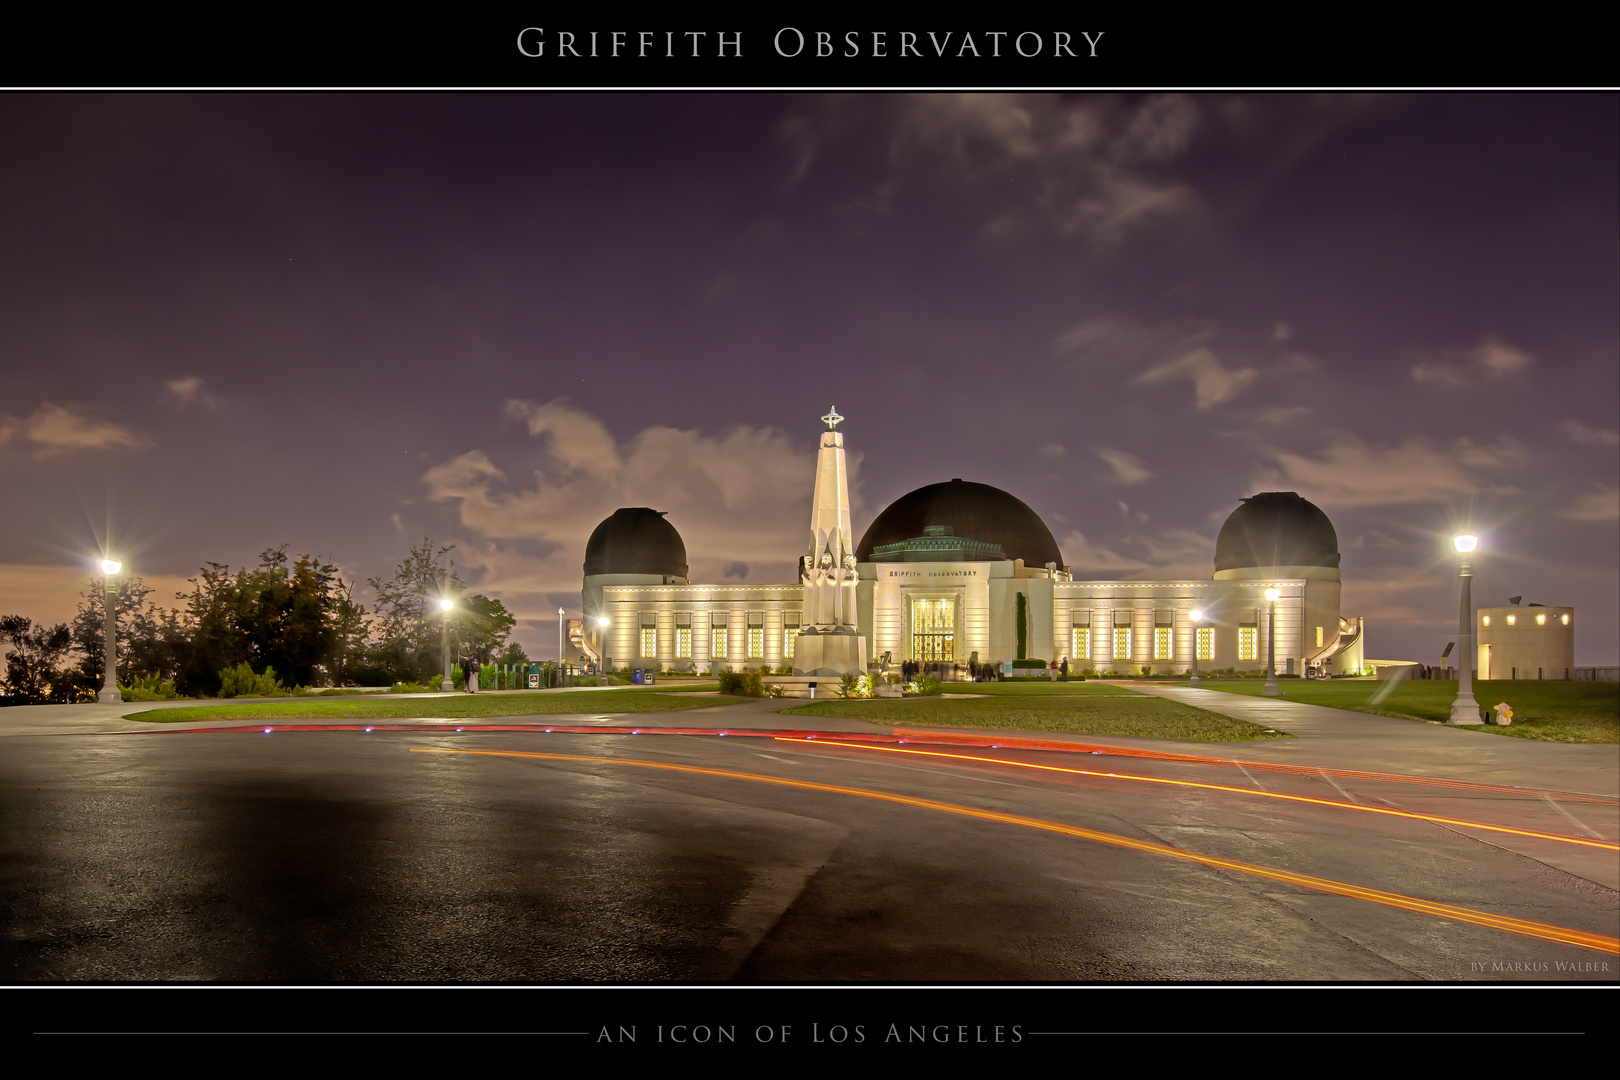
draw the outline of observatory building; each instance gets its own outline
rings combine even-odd
[[[780,584],[691,584],[684,541],[662,512],[646,507],[619,509],[599,525],[586,543],[582,619],[571,632],[574,657],[663,670],[793,667],[796,674],[830,674],[879,662],[1000,663],[1026,657],[1069,662],[1071,671],[1185,673],[1197,662],[1201,669],[1265,669],[1270,589],[1274,589],[1277,672],[1361,673],[1363,623],[1340,613],[1340,555],[1334,526],[1320,509],[1294,492],[1264,492],[1240,501],[1218,533],[1210,578],[1156,581],[1076,580],[1049,528],[1026,503],[1000,488],[959,478],[919,487],[882,509],[856,543],[851,540],[843,441],[834,409],[821,436],[808,541],[799,556],[799,581]]]

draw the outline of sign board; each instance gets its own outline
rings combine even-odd
[[[528,675],[528,687],[531,689],[535,689],[539,688],[539,679],[540,677],[538,672],[530,672]]]
[[[1455,642],[1448,642],[1444,650],[1441,655],[1442,660],[1446,659],[1451,653],[1455,645]]]
[[[646,670],[644,678],[645,685],[654,685],[656,682],[656,673],[651,670]]]

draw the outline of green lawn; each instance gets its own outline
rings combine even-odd
[[[686,710],[741,702],[741,698],[721,698],[659,693],[655,690],[604,689],[588,692],[485,693],[444,697],[332,700],[311,699],[243,704],[213,704],[182,708],[167,708],[131,713],[126,719],[154,723],[248,720],[341,719],[395,719],[432,717],[463,718],[600,713],[637,713]]]
[[[1039,684],[1003,684],[994,697],[948,700],[939,697],[821,701],[779,711],[786,716],[828,716],[858,719],[885,726],[942,726],[1168,739],[1192,742],[1225,742],[1288,737],[1284,733],[1173,701],[1100,687],[1114,692],[1064,693]],[[1060,687],[1083,687],[1089,684],[1056,684]]]
[[[1513,723],[1508,727],[1488,726],[1467,729],[1536,740],[1572,743],[1620,743],[1620,684],[1541,680],[1493,680],[1474,683],[1474,700],[1488,708],[1505,701],[1514,709]],[[1456,680],[1400,680],[1386,699],[1375,706],[1370,700],[1384,684],[1371,680],[1338,680],[1324,681],[1283,679],[1278,681],[1286,698],[1301,702],[1408,719],[1444,722],[1449,719],[1451,704],[1457,692]],[[1205,679],[1204,686],[1211,690],[1259,696],[1264,682],[1256,679]]]

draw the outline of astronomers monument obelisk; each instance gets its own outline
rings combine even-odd
[[[846,460],[842,433],[835,428],[844,418],[833,409],[821,419],[830,428],[820,436],[808,552],[800,561],[800,574],[803,585],[805,627],[795,640],[794,675],[835,677],[866,671],[866,641],[858,635],[856,601],[857,570],[851,528]]]

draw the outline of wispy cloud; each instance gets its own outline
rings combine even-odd
[[[202,389],[203,380],[195,375],[167,381],[165,396],[179,404],[182,409],[191,404],[200,404],[211,406],[215,404],[214,399]]]
[[[1422,361],[1411,369],[1412,378],[1418,382],[1457,387],[1499,379],[1519,371],[1529,365],[1531,359],[1527,354],[1490,336],[1486,336],[1476,347],[1461,355]]]
[[[1213,568],[1214,539],[1186,529],[1170,529],[1159,533],[1122,539],[1107,545],[1096,543],[1079,531],[1066,534],[1060,545],[1066,562],[1070,565],[1077,580],[1146,580],[1207,579]]]
[[[1561,428],[1571,440],[1582,445],[1601,446],[1620,446],[1620,431],[1594,428],[1574,419],[1563,422]]]
[[[1475,473],[1497,473],[1522,461],[1524,451],[1508,438],[1487,446],[1460,439],[1448,449],[1441,449],[1416,438],[1397,446],[1373,446],[1354,439],[1341,439],[1316,458],[1276,448],[1268,452],[1287,481],[1312,500],[1342,506],[1374,506],[1420,502],[1483,489],[1510,490]]]
[[[1196,406],[1200,410],[1207,411],[1235,397],[1258,376],[1258,370],[1251,367],[1226,369],[1209,347],[1200,347],[1182,356],[1144,372],[1133,381],[1139,384],[1150,384],[1179,379],[1189,379],[1194,385]]]
[[[1109,482],[1127,485],[1136,484],[1152,477],[1156,474],[1137,456],[1125,451],[1107,448],[1094,448],[1094,454],[1108,464],[1112,471]]]
[[[0,419],[0,445],[16,440],[32,444],[32,455],[38,458],[89,451],[138,448],[146,442],[119,424],[95,418],[69,408],[44,402],[30,417],[20,421],[10,417]]]
[[[1591,491],[1582,496],[1569,506],[1559,511],[1559,515],[1568,519],[1580,521],[1620,521],[1620,487],[1608,487],[1600,486],[1595,490]]]

